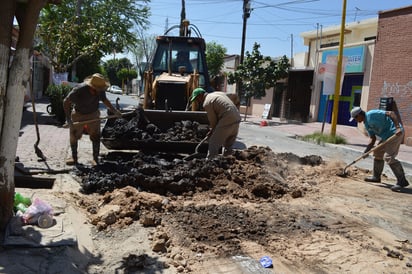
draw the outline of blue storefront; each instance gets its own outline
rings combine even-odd
[[[344,78],[341,91],[341,95],[339,97],[339,106],[337,124],[346,125],[356,126],[356,121],[349,122],[350,114],[350,110],[355,106],[359,106],[362,93],[363,79],[364,75],[365,57],[366,46],[360,46],[343,48],[343,56],[346,57],[346,62]],[[318,115],[317,121],[331,123],[333,110],[334,95],[325,95],[324,92],[323,84],[322,82],[321,92]],[[325,50],[322,54],[322,63],[325,64],[328,56],[338,56],[338,49],[333,50]]]

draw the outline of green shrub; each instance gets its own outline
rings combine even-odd
[[[333,136],[329,134],[323,134],[319,132],[315,132],[315,133],[303,136],[302,139],[302,140],[306,141],[310,141],[314,142],[318,144],[330,143],[335,144],[345,144],[347,143],[345,138],[341,136],[337,135]]]
[[[66,96],[71,90],[72,89],[70,86],[66,85],[49,85],[46,91],[46,95],[50,98],[51,112],[52,115],[54,115],[57,121],[63,125],[66,120],[66,119],[63,107],[63,100]]]

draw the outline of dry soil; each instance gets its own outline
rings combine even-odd
[[[346,164],[339,162],[325,162],[318,156],[309,156],[302,158],[292,154],[276,154],[266,147],[251,147],[243,151],[237,151],[231,156],[208,161],[201,159],[185,161],[179,156],[129,154],[125,157],[119,157],[119,152],[107,156],[103,164],[96,168],[81,168],[74,176],[82,187],[81,191],[62,192],[58,195],[87,216],[87,225],[93,230],[93,243],[101,257],[100,261],[90,265],[88,273],[152,273],[239,273],[233,267],[235,256],[243,256],[258,262],[261,257],[268,256],[274,261],[270,273],[412,273],[412,212],[411,191],[407,190],[400,193],[392,192],[389,188],[394,182],[384,177],[384,183],[366,183],[361,179],[368,174],[366,170],[350,167],[346,178],[338,176]]]

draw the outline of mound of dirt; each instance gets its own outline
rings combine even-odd
[[[96,167],[80,169],[77,175],[81,178],[82,193],[88,194],[86,198],[82,198],[78,204],[87,210],[91,222],[99,230],[116,230],[124,228],[137,221],[146,227],[157,227],[152,237],[152,251],[170,254],[182,249],[192,252],[191,259],[197,258],[195,254],[204,253],[219,255],[238,253],[243,242],[250,241],[256,242],[263,246],[270,242],[274,233],[287,235],[295,230],[301,232],[327,229],[327,225],[320,221],[302,220],[284,206],[276,204],[276,200],[286,196],[293,198],[303,197],[307,192],[315,191],[319,178],[326,175],[323,160],[318,156],[299,157],[293,154],[285,153],[277,154],[267,147],[252,146],[245,150],[234,152],[230,157],[218,157],[212,160],[200,159],[184,161],[181,155],[130,153],[114,152],[107,155],[102,164]],[[170,263],[176,266],[182,266],[172,259]],[[184,267],[190,269],[190,263],[186,263]],[[279,212],[288,212],[286,216]],[[90,195],[95,192],[101,195]],[[330,174],[336,171],[329,170]]]
[[[229,157],[218,156],[212,160],[202,159],[183,160],[181,155],[161,154],[151,154],[138,153],[134,154],[117,152],[108,154],[100,166],[81,169],[77,175],[82,178],[81,183],[83,192],[87,194],[95,192],[102,194],[127,186],[132,186],[141,190],[164,195],[192,195],[196,192],[212,191],[216,194],[230,195],[236,198],[259,199],[275,199],[291,192],[303,192],[300,187],[288,182],[287,178],[293,170],[290,165],[308,165],[313,166],[322,164],[322,159],[318,156],[310,156],[303,158],[290,154],[275,154],[267,147],[251,147],[242,151],[236,151]]]
[[[398,273],[409,273],[411,265],[411,245],[409,241],[396,242],[386,231],[395,231],[400,236],[409,229],[403,215],[392,214],[399,209],[399,202],[381,188],[373,190],[373,195],[369,194],[374,186],[360,186],[359,181],[367,171],[355,168],[348,169],[348,179],[336,176],[341,170],[342,163],[326,163],[318,156],[299,157],[289,153],[276,154],[268,148],[254,146],[242,151],[236,151],[231,157],[219,157],[210,161],[203,159],[183,160],[181,155],[110,152],[99,167],[79,170],[83,193],[75,194],[72,198],[85,212],[96,229],[94,239],[98,242],[102,252],[111,254],[113,246],[128,242],[147,230],[150,250],[166,259],[165,264],[161,264],[154,258],[130,248],[131,253],[122,252],[121,267],[125,274],[148,270],[156,264],[158,270],[173,267],[174,271],[167,269],[168,273],[223,273],[224,269],[229,271],[231,259],[237,256],[253,256],[255,260],[266,254],[274,259],[278,271],[285,273],[314,273],[357,272],[374,267],[371,271],[382,273],[394,270]],[[108,259],[107,267],[121,264],[114,252]],[[402,230],[393,229],[395,224],[402,226]],[[399,197],[405,202],[410,197]],[[410,215],[405,209],[402,214]]]

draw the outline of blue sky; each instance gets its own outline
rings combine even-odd
[[[343,0],[251,0],[251,13],[247,23],[245,46],[245,51],[252,51],[253,44],[257,42],[261,45],[260,50],[262,54],[274,57],[285,55],[290,56],[293,49],[293,54],[306,51],[303,41],[299,35],[300,33],[317,29],[318,24],[323,26],[340,25],[342,14]],[[214,41],[224,46],[229,54],[240,54],[243,22],[242,15],[243,0],[186,0],[186,16],[192,24],[197,26],[206,42]],[[392,9],[412,5],[411,0],[347,0],[346,13],[346,23],[377,17],[379,11]],[[150,0],[151,13],[149,34],[161,35],[167,27],[179,24],[181,8],[181,0]]]

